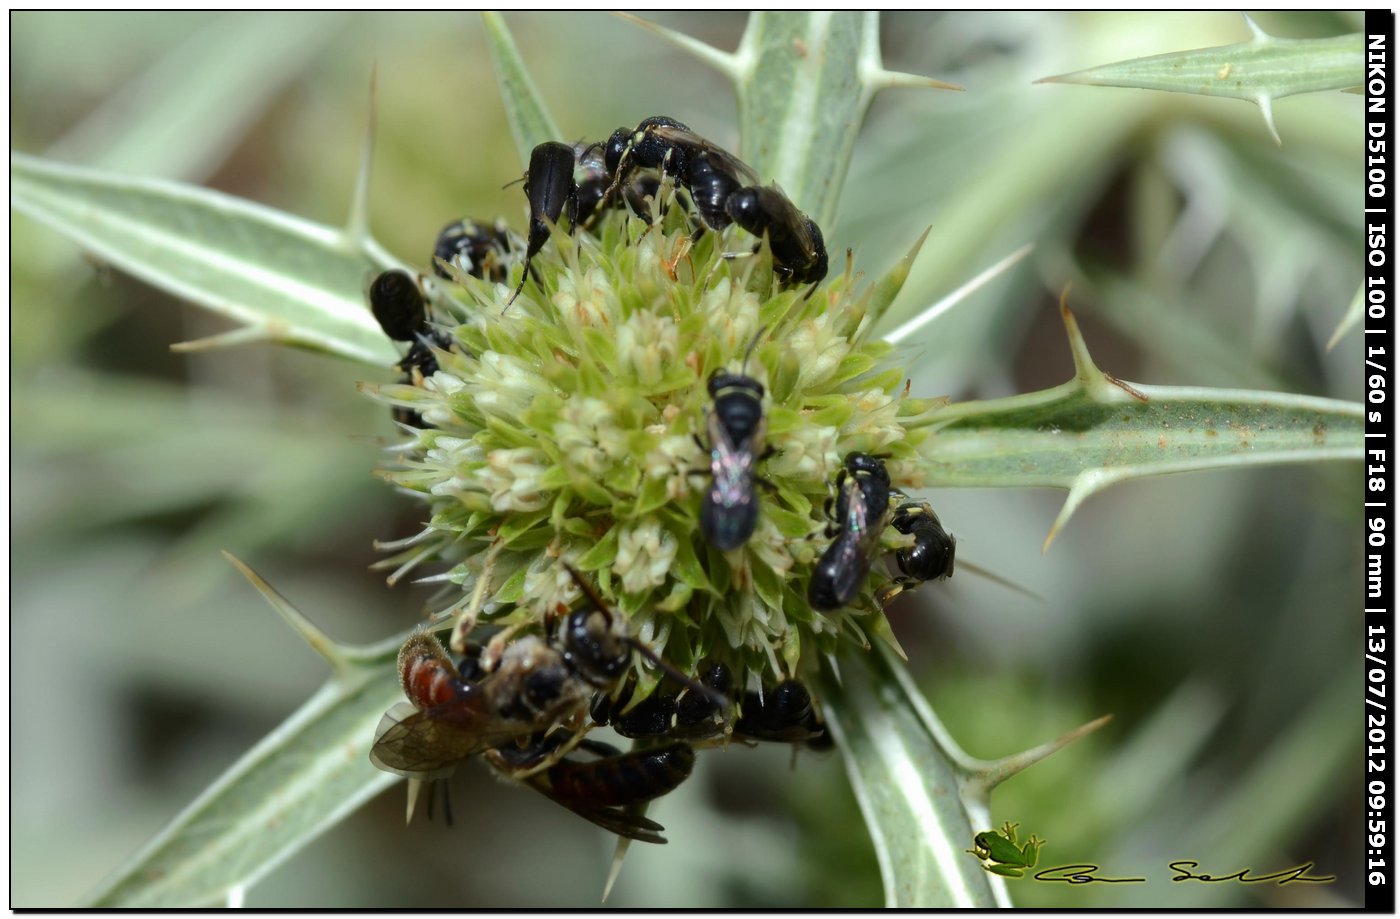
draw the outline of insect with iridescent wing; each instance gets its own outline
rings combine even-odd
[[[830,521],[826,534],[834,539],[818,561],[809,584],[808,601],[818,611],[834,611],[851,602],[864,584],[879,546],[880,537],[889,519],[892,488],[888,473],[880,457],[854,452],[848,455],[836,480],[836,495],[826,503]]]

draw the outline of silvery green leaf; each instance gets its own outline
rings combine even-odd
[[[377,366],[392,364],[398,355],[367,309],[363,289],[378,267],[354,235],[207,189],[179,183],[70,166],[12,152],[11,159],[11,207],[70,238],[97,257],[156,286],[241,323],[225,340],[279,342],[321,350]]]

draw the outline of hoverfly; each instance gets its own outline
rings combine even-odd
[[[506,645],[495,668],[482,676],[479,662],[465,662],[459,671],[433,632],[420,630],[407,640],[398,654],[398,673],[407,701],[394,705],[381,720],[369,755],[372,762],[383,770],[417,780],[445,779],[467,758],[523,741],[527,750],[533,737],[578,720],[593,692],[613,690],[630,667],[634,650],[673,676],[726,704],[723,696],[684,677],[633,636],[617,629],[621,621],[573,567],[565,565],[588,601],[563,619],[557,634],[547,640],[534,636],[519,637]],[[512,777],[522,779],[557,764],[584,736],[575,728],[556,741],[535,740],[536,753],[527,766],[511,765]]]
[[[833,611],[849,603],[858,593],[868,574],[882,532],[888,520],[891,489],[889,475],[880,458],[862,453],[851,453],[846,458],[836,481],[836,493],[833,512],[831,498],[827,502],[827,511],[831,521],[825,532],[835,538],[816,564],[809,587],[808,598],[812,608],[823,611]]]

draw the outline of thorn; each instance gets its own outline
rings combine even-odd
[[[407,781],[407,797],[406,824],[411,822],[413,817],[423,789],[429,783],[421,779],[409,778]]]
[[[1042,546],[1042,554],[1046,553],[1054,539],[1066,524],[1079,505],[1085,498],[1109,484],[1110,477],[1098,470],[1086,470],[1077,476],[1069,491],[1064,504]]]
[[[868,74],[864,79],[865,84],[879,89],[892,88],[909,88],[940,89],[964,92],[966,87],[920,75],[888,70],[881,68]]]
[[[615,12],[614,15],[653,33],[700,60],[718,69],[732,80],[737,80],[741,74],[738,55],[721,50],[682,33],[674,31],[626,12]]]
[[[909,659],[907,654],[901,646],[881,608],[877,604],[876,609],[877,615],[869,628],[872,634],[881,639],[898,655],[901,660],[907,663]]]
[[[1361,319],[1363,315],[1363,288],[1358,288],[1357,292],[1326,346],[1326,351],[1331,351],[1351,328],[1355,326]]]
[[[1074,729],[1056,739],[1026,751],[985,764],[970,780],[969,784],[985,793],[1008,778],[1035,764],[1080,738],[1102,727],[1112,719],[1111,713]]]
[[[244,575],[291,627],[318,654],[329,663],[338,674],[350,666],[342,655],[340,647],[313,624],[265,580],[230,552],[223,550],[222,554]]]
[[[369,88],[367,119],[359,171],[353,188],[348,220],[345,232],[347,237],[357,243],[368,237],[369,199],[377,117],[377,61],[372,67]]]
[[[1059,308],[1069,341],[1076,372],[1076,379],[1089,397],[1098,403],[1121,403],[1125,396],[1139,402],[1149,402],[1149,397],[1138,388],[1098,368],[1094,362],[1075,318],[1068,306],[1068,301],[1071,285],[1067,283],[1062,290],[1059,302]]]
[[[195,340],[175,343],[169,346],[170,350],[177,353],[192,353],[236,346],[252,343],[274,341],[275,337],[270,327],[260,325],[249,325]]]
[[[1281,138],[1277,131],[1273,117],[1271,99],[1269,96],[1260,96],[1256,101],[1260,108],[1270,134],[1277,145],[1281,147],[1282,143]]]
[[[825,657],[829,666],[833,679],[838,687],[843,686],[842,682],[838,662],[833,652],[826,652]]]
[[[930,322],[1009,270],[1032,252],[1035,248],[1033,243],[1028,243],[982,271],[953,291],[884,337],[886,343],[895,344],[906,339]],[[927,230],[908,257],[910,261],[927,235]]]
[[[623,861],[631,843],[631,838],[618,836],[613,857],[600,902],[605,903],[620,872]]]
[[[1274,37],[1265,32],[1249,14],[1242,12],[1241,14],[1252,34],[1253,40],[1260,43],[1272,41]]]
[[[959,559],[957,563],[958,570],[968,572],[1039,602],[1045,602],[1045,598],[1038,594],[990,570],[975,563]]]

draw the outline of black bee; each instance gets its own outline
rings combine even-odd
[[[701,226],[719,231],[733,222],[758,238],[767,234],[779,283],[814,284],[826,276],[829,261],[820,227],[803,213],[775,186],[760,186],[758,174],[743,161],[691,131],[686,125],[664,115],[644,119],[635,129],[618,128],[603,145],[605,170],[612,175],[612,183],[604,197],[614,196],[617,187],[639,168],[662,169],[688,189],[701,220]]]
[[[876,600],[883,605],[906,590],[911,590],[927,581],[949,578],[953,573],[956,539],[943,528],[937,515],[927,502],[907,502],[896,507],[889,524],[900,533],[915,536],[914,546],[897,550],[894,554],[895,561],[903,576],[877,591]]]
[[[464,274],[498,283],[504,282],[513,263],[521,258],[525,250],[525,242],[499,219],[490,227],[467,218],[449,224],[443,228],[437,239],[433,255],[433,270],[440,277],[451,280],[451,276],[441,262],[452,265]]]
[[[891,486],[888,474],[881,459],[867,454],[851,453],[846,458],[836,481],[835,509],[833,514],[831,498],[827,503],[828,515],[832,521],[827,528],[827,535],[835,538],[819,560],[809,585],[808,598],[813,608],[822,611],[833,611],[848,604],[858,593],[868,574],[882,532],[888,520]]]
[[[722,552],[741,548],[753,534],[758,520],[759,507],[754,483],[766,481],[756,476],[754,466],[772,451],[765,452],[763,442],[766,425],[762,409],[764,387],[752,377],[717,370],[709,378],[707,387],[713,402],[706,415],[708,444],[696,438],[697,444],[710,455],[711,484],[703,499],[700,514],[701,531],[707,541]]]
[[[438,363],[432,349],[447,350],[453,343],[451,337],[428,323],[426,301],[415,279],[404,271],[390,270],[381,273],[371,282],[369,293],[371,311],[388,338],[410,344],[407,354],[395,366],[405,373],[401,383],[416,384],[419,377],[430,377],[438,371]],[[394,407],[393,416],[396,421],[414,427],[425,427],[420,414],[403,407]]]
[[[529,273],[531,261],[548,239],[551,225],[557,222],[567,207],[571,231],[577,223],[578,207],[577,187],[574,180],[575,153],[571,146],[557,142],[546,142],[536,146],[532,151],[529,168],[525,175],[524,190],[529,203],[530,215],[524,266],[520,282],[507,304],[507,308],[519,294]]]
[[[742,716],[733,724],[734,737],[757,740],[793,743],[805,742],[820,745],[827,735],[825,726],[817,716],[809,692],[801,682],[789,679],[781,682],[760,695],[752,692],[745,693],[742,704]]]
[[[652,173],[634,174],[623,187],[623,195],[604,204],[613,182],[613,175],[607,168],[601,141],[589,144],[580,143],[574,146],[577,163],[575,175],[577,190],[577,219],[580,226],[589,227],[607,206],[620,206],[624,201],[635,213],[646,214],[650,212],[647,198],[657,199],[660,189],[660,178]]]
[[[677,694],[658,690],[642,702],[625,711],[632,692],[631,684],[625,685],[616,700],[603,692],[595,697],[590,713],[596,724],[610,724],[617,733],[627,737],[643,739],[681,739],[696,742],[731,736],[739,740],[806,744],[813,747],[822,747],[828,737],[825,726],[817,715],[808,690],[798,681],[786,680],[761,693],[745,692],[742,697],[741,716],[734,721],[731,711],[704,695],[685,690]],[[724,696],[730,695],[732,679],[729,669],[721,662],[703,666],[697,678],[701,684]]]
[[[605,164],[613,179],[610,195],[638,169],[658,169],[671,176],[688,188],[692,188],[692,165],[695,158],[705,154],[710,164],[702,168],[708,173],[720,172],[733,179],[735,187],[745,184],[755,184],[760,180],[752,168],[728,152],[695,133],[687,125],[666,116],[653,116],[642,120],[635,129],[618,128],[603,145]]]
[[[720,232],[734,221],[728,210],[728,204],[733,194],[743,188],[743,182],[731,167],[734,161],[715,156],[707,148],[689,156],[685,182],[702,224],[696,235],[706,227]]]
[[[597,693],[590,708],[590,716],[596,724],[610,724],[619,735],[633,738],[705,739],[723,735],[726,729],[727,707],[718,703],[716,697],[728,697],[731,687],[731,677],[728,669],[723,663],[715,663],[702,668],[697,677],[698,684],[712,691],[713,695],[693,691],[690,686],[669,692],[657,689],[648,698],[626,710],[635,689],[634,683],[624,684],[616,698],[607,693]]]
[[[725,211],[734,222],[756,237],[768,236],[775,272],[781,283],[806,284],[820,282],[828,271],[828,258],[820,227],[804,214],[775,186],[741,188],[729,194],[725,202]]]
[[[624,753],[607,744],[586,739],[578,742],[576,749],[597,757],[588,761],[566,756],[540,771],[531,771],[557,753],[569,735],[558,732],[547,735],[534,735],[523,744],[513,744],[486,751],[485,758],[498,771],[526,785],[595,824],[618,835],[644,842],[664,844],[667,840],[659,834],[665,828],[642,815],[628,812],[631,808],[671,792],[688,778],[694,766],[695,752],[688,744],[677,742]]]

